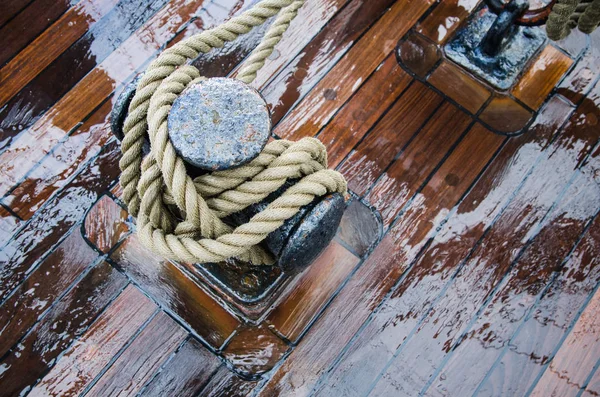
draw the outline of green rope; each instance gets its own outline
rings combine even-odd
[[[590,34],[597,28],[600,23],[600,0],[558,0],[554,6],[546,24],[547,33],[549,38],[553,40],[559,40],[565,38],[571,33],[572,29],[577,28],[584,33]]]

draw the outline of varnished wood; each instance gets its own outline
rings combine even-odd
[[[0,71],[5,97],[0,112],[0,300],[5,326],[0,333],[0,394],[245,396],[254,395],[519,395],[534,393],[591,396],[598,392],[598,345],[595,334],[600,189],[598,121],[597,43],[576,32],[535,55],[513,89],[500,94],[445,59],[440,44],[448,42],[479,2],[471,1],[383,0],[308,0],[254,82],[272,108],[276,135],[292,138],[319,136],[328,150],[329,164],[346,174],[353,194],[334,241],[309,269],[286,280],[256,307],[237,302],[211,280],[190,276],[195,264],[171,264],[139,245],[118,184],[119,143],[110,135],[108,115],[118,93],[164,48],[223,21],[257,0],[183,1],[143,0],[3,1],[0,7],[0,42]],[[192,60],[205,76],[233,75],[265,31],[257,29],[224,48]],[[528,124],[535,119],[520,137],[508,137]]]

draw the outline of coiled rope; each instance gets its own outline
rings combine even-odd
[[[340,173],[327,169],[327,157],[325,147],[316,138],[306,138],[296,142],[278,140],[268,143],[259,156],[247,164],[237,168],[204,175],[193,180],[187,173],[183,160],[179,157],[169,139],[167,127],[167,117],[174,101],[186,87],[202,80],[199,70],[185,63],[201,54],[219,48],[255,27],[264,24],[270,17],[277,16],[260,43],[242,65],[237,78],[246,83],[251,83],[296,15],[305,0],[263,0],[252,8],[217,27],[190,37],[166,50],[149,66],[138,84],[123,127],[122,156],[120,162],[123,197],[131,215],[137,218],[137,231],[141,241],[147,248],[168,259],[189,262],[217,262],[236,257],[256,265],[274,263],[274,258],[257,244],[317,197],[336,192],[346,194],[347,183]],[[261,212],[252,217],[248,222],[233,229],[221,219],[262,200],[293,178],[301,178]],[[144,157],[142,151],[146,135],[150,138],[151,152]]]
[[[559,40],[564,38],[569,35],[572,29],[576,27],[581,31],[588,34],[593,32],[597,28],[600,23],[600,0],[558,0],[553,7],[546,24],[547,33],[549,38],[553,40]]]

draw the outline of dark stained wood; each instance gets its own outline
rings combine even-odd
[[[350,154],[347,159],[339,168],[348,181],[350,189],[361,196],[365,194],[367,190],[377,179],[435,111],[442,102],[442,98],[419,82],[415,82],[409,88],[389,110],[360,144]]]
[[[106,254],[129,233],[129,226],[126,222],[129,215],[125,210],[116,203],[113,199],[108,196],[103,196],[92,208],[87,214],[85,222],[85,236],[97,249]]]
[[[532,117],[532,113],[519,104],[510,97],[504,97],[500,96],[492,99],[481,113],[479,117],[485,123],[493,129],[501,133],[514,134],[522,131]]]
[[[187,335],[186,331],[163,312],[159,312],[110,367],[96,382],[86,395],[93,396],[133,396],[137,394],[147,381],[167,358],[181,343]]]
[[[311,90],[328,71],[334,65],[347,53],[351,46],[394,1],[384,0],[368,1],[360,0],[351,2],[337,15],[324,28],[303,50],[301,54],[295,57],[277,77],[272,80],[263,90],[263,94],[271,109],[273,124],[279,122],[288,111]],[[324,52],[323,47],[329,48]]]
[[[256,387],[259,381],[248,381],[243,379],[231,371],[226,367],[222,366],[218,371],[211,379],[209,383],[196,396],[209,397],[242,397],[251,395],[251,393]]]
[[[423,198],[415,204],[412,214],[406,215],[406,222],[398,222],[350,279],[332,302],[325,313],[321,316],[262,390],[261,395],[273,395],[291,393],[306,395],[316,384],[319,379],[350,340],[400,276],[416,256],[427,240],[427,236],[442,220],[439,214],[445,214],[459,199],[502,142],[501,138],[481,128],[472,129],[472,134],[468,134],[422,191]],[[447,185],[443,182],[448,174],[455,174],[459,183]],[[445,186],[444,195],[436,193]],[[473,153],[480,154],[476,158]]]
[[[542,112],[528,134],[512,140],[501,150],[496,158],[462,201],[455,212],[447,221],[392,294],[374,314],[360,334],[350,346],[328,378],[323,382],[319,395],[359,395],[367,390],[402,343],[427,312],[448,281],[453,277],[463,256],[468,253],[503,208],[513,192],[533,167],[537,159],[553,137],[555,131],[567,118],[571,109],[564,101],[553,100]]]
[[[537,110],[573,63],[572,59],[551,45],[547,45],[536,60],[530,66],[513,90],[513,95],[532,109]]]
[[[268,317],[268,321],[283,335],[292,342],[297,342],[301,334],[324,307],[327,302],[331,298],[338,287],[349,275],[358,263],[359,259],[342,246],[334,241],[308,269],[289,286],[283,294],[282,300],[278,302],[275,309]]]
[[[156,306],[145,296],[133,286],[128,286],[111,305],[68,351],[62,356],[51,370],[31,391],[30,396],[54,395],[67,396],[80,395],[109,362],[113,356],[125,347],[141,326],[149,320],[156,311]]]
[[[578,32],[546,48],[521,75],[516,89],[508,94],[470,89],[474,77],[445,62],[439,44],[447,42],[478,2],[470,0],[308,0],[252,85],[262,91],[273,110],[277,134],[286,137],[318,136],[326,145],[331,167],[341,168],[360,197],[349,193],[349,205],[333,243],[306,272],[286,279],[257,305],[239,303],[212,281],[189,273],[194,264],[173,264],[140,246],[122,202],[118,176],[119,143],[110,134],[108,115],[117,95],[162,49],[220,23],[259,0],[79,0],[8,0],[0,2],[0,50],[0,73],[5,99],[0,107],[0,324],[0,394],[89,395],[293,396],[432,395],[501,395],[596,395],[600,390],[597,308],[600,187],[599,103],[596,32],[590,40]],[[205,76],[232,75],[264,33],[264,27],[193,61]],[[506,137],[528,124],[541,104],[540,116],[522,136]]]
[[[105,191],[118,174],[118,164],[119,152],[113,139],[112,144],[107,145],[99,156],[85,167],[81,171],[60,193],[45,206],[37,212],[35,217],[15,235],[13,239],[6,245],[0,253],[0,298],[4,298],[38,265],[45,256],[55,248],[65,234],[78,222],[97,199],[99,192]]]
[[[10,21],[0,29],[0,36],[7,45],[0,47],[0,66],[2,66],[40,34],[66,11],[72,6],[77,3],[77,0],[38,0],[32,2]],[[0,13],[4,13],[1,9]]]
[[[407,35],[399,44],[397,50],[399,61],[403,66],[422,79],[425,79],[432,69],[441,58],[441,53],[438,47],[421,35],[411,31]]]
[[[2,2],[0,10],[0,26],[4,25],[8,21],[16,15],[32,1],[30,0],[7,0]]]
[[[340,60],[319,82],[293,111],[275,128],[274,133],[282,138],[293,139],[314,135],[329,122],[337,111],[362,84],[365,80],[384,60],[392,51],[396,43],[408,29],[427,9],[432,2],[428,0],[402,0],[397,2],[362,36],[361,40],[348,51]],[[381,36],[386,36],[386,40],[380,40]]]
[[[428,82],[454,100],[473,114],[478,112],[478,111],[491,95],[491,92],[478,81],[458,67],[452,64],[448,61],[443,61],[432,73],[428,78]]]
[[[479,388],[483,395],[496,395],[507,394],[518,395],[526,393],[535,383],[541,373],[561,345],[564,337],[570,331],[579,314],[580,308],[584,306],[593,293],[600,279],[599,257],[594,253],[600,243],[600,218],[596,217],[594,222],[583,237],[565,265],[560,269],[560,273],[542,297],[532,313],[525,319],[517,334],[512,337],[509,347],[499,359]]]
[[[373,186],[366,199],[380,211],[383,219],[384,227],[388,227],[404,206],[461,136],[472,121],[465,113],[446,101],[436,112],[390,167],[384,172]],[[455,181],[447,180],[448,185]]]
[[[185,342],[185,343],[153,379],[141,393],[142,396],[162,396],[166,395],[183,397],[190,396],[195,396],[199,390],[203,387],[215,372],[221,363],[219,359],[197,341],[198,340],[191,339]]]
[[[459,342],[470,323],[476,317],[481,306],[489,295],[494,292],[506,273],[538,230],[543,219],[567,184],[580,162],[589,152],[598,139],[595,127],[581,123],[578,112],[571,119],[566,131],[529,176],[525,183],[496,221],[493,226],[464,261],[459,272],[433,306],[428,315],[404,344],[385,371],[373,390],[377,393],[418,393],[428,386],[432,376],[437,374],[446,357]],[[410,368],[403,365],[409,356],[414,364]]]
[[[111,256],[117,265],[142,288],[147,291],[165,308],[171,311],[188,325],[208,343],[216,349],[220,348],[238,326],[239,321],[173,264],[161,258],[141,245],[136,235],[130,235]]]
[[[5,199],[5,203],[23,219],[30,219],[44,203],[65,186],[82,167],[99,153],[102,147],[112,138],[112,134],[109,130],[108,117],[112,103],[108,101],[97,111],[79,128],[71,134],[68,140],[46,156],[40,164],[28,175],[27,179],[16,188]]]
[[[412,80],[408,74],[401,70],[396,61],[394,55],[390,55],[377,69],[353,97],[343,106],[335,117],[317,136],[326,146],[328,150],[329,167],[334,168],[338,166],[354,147],[368,132],[388,108],[404,90]]]
[[[94,0],[81,2],[66,13],[39,36],[13,59],[0,69],[0,83],[4,88],[0,94],[0,106],[4,105],[38,74],[86,32],[95,23],[102,19],[117,4],[117,0]]]
[[[270,331],[266,324],[258,326],[251,325],[238,329],[223,351],[224,358],[231,363],[238,372],[248,377],[259,375],[271,370],[282,358],[284,354],[288,351],[289,347],[283,340]]]
[[[509,341],[526,316],[534,310],[538,300],[554,280],[566,257],[577,242],[584,229],[600,209],[600,186],[590,182],[589,176],[579,175],[565,192],[563,198],[543,221],[543,225],[529,246],[502,281],[492,299],[481,311],[481,315],[477,319],[432,383],[428,393],[433,394],[468,395],[473,393],[501,354],[509,345]]]
[[[2,327],[0,331],[0,356],[4,355],[54,303],[84,271],[88,267],[96,260],[97,254],[87,245],[79,232],[75,231],[61,243],[27,279],[14,292],[0,307],[0,323]]]
[[[3,369],[0,377],[3,393],[10,395],[16,395],[32,386],[54,365],[56,358],[84,333],[95,320],[100,312],[117,296],[127,283],[127,279],[104,261],[92,269],[68,294],[61,298],[41,321],[37,323],[25,337],[0,361],[0,365]]]
[[[448,38],[452,36],[455,30],[459,27],[462,22],[475,8],[480,1],[475,0],[448,0],[439,3],[435,9],[425,19],[425,20],[417,25],[417,31],[437,43],[444,43]]]

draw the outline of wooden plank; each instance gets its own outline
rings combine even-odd
[[[375,313],[341,358],[318,390],[320,395],[358,395],[365,393],[402,343],[427,312],[444,287],[453,276],[461,262],[509,200],[511,194],[535,165],[537,159],[550,142],[556,131],[567,118],[572,109],[565,101],[556,99],[543,109],[531,130],[520,137],[509,140],[447,221],[390,296]]]
[[[479,116],[480,120],[485,123],[493,129],[501,133],[511,134],[520,133],[532,117],[532,112],[529,111],[510,97],[502,96],[495,96],[488,104]]]
[[[339,109],[361,85],[366,77],[370,75],[384,60],[393,50],[397,42],[433,2],[430,0],[399,0],[362,37],[319,82],[293,111],[275,128],[274,133],[283,138],[295,140],[307,136],[312,136],[319,132],[333,117]],[[380,39],[385,36],[385,40]]]
[[[578,111],[570,120],[565,132],[533,171],[495,223],[465,260],[452,282],[435,303],[428,314],[408,340],[401,347],[394,358],[386,368],[374,389],[373,393],[406,393],[410,395],[421,392],[439,369],[445,358],[462,338],[465,331],[490,293],[495,290],[511,265],[538,230],[542,221],[574,173],[575,169],[596,143],[598,138],[594,122],[582,122]],[[410,368],[403,365],[409,356],[414,364]],[[589,111],[583,107],[580,112]]]
[[[130,340],[150,318],[157,308],[148,298],[133,286],[129,286],[94,323],[82,336],[58,361],[50,371],[31,391],[30,396],[63,395],[79,395],[94,379],[110,361]]]
[[[545,100],[573,63],[572,59],[551,45],[547,45],[540,54],[530,66],[521,78],[513,91],[514,96],[520,100],[532,109],[537,110]]]
[[[577,242],[584,229],[600,209],[600,187],[594,183],[588,175],[580,174],[564,194],[563,198],[544,221],[544,224],[529,246],[501,283],[490,302],[483,308],[482,312],[436,377],[427,391],[427,395],[468,395],[473,394],[504,350],[508,348],[511,339],[525,319],[535,308],[537,302],[557,275],[556,271],[560,271],[566,257]]]
[[[55,150],[48,154],[40,164],[28,175],[26,180],[11,191],[4,201],[9,207],[23,219],[29,219],[34,216],[41,206],[68,184],[82,167],[99,153],[102,148],[112,137],[107,120],[112,104],[109,100],[93,114],[82,126],[72,133],[65,143],[57,146]]]
[[[8,21],[20,12],[24,8],[26,7],[31,0],[6,0],[2,2],[0,10],[0,26],[4,25]]]
[[[444,60],[431,74],[427,81],[473,114],[477,113],[491,95],[491,91],[482,84],[463,69],[448,61]]]
[[[301,334],[324,307],[334,293],[358,263],[359,259],[334,240],[313,264],[282,293],[282,297],[267,319],[279,332],[292,342],[297,342]]]
[[[2,38],[4,45],[0,47],[0,66],[2,66],[10,59],[20,51],[40,34],[57,19],[72,6],[76,4],[78,0],[35,0],[25,7],[19,14],[0,29],[0,36]],[[1,14],[6,11],[0,11]]]
[[[217,373],[213,376],[209,382],[197,395],[199,397],[236,397],[249,396],[258,384],[258,381],[248,381],[243,379],[230,370],[226,366],[221,366]]]
[[[290,64],[299,64],[300,59],[304,58],[316,48],[322,47],[327,41],[336,46],[344,46],[344,42],[340,36],[332,36],[325,32],[330,31],[330,25],[338,26],[339,33],[347,34],[352,31],[356,31],[362,28],[357,21],[352,24],[344,25],[339,22],[343,20],[348,21],[349,16],[354,15],[356,11],[369,12],[363,5],[365,1],[349,0],[307,0],[299,11],[297,17],[290,25],[281,41],[258,74],[252,85],[258,89],[266,87],[273,78],[279,75],[284,68],[289,70]],[[373,9],[379,9],[379,1],[373,1],[368,4]],[[297,56],[301,52],[306,55]]]
[[[359,40],[361,36],[385,11],[394,2],[389,0],[377,0],[373,1],[353,0],[343,9],[314,38],[302,51],[299,55],[292,59],[282,72],[266,86],[255,83],[254,86],[263,88],[263,95],[271,109],[271,115],[274,125],[280,121],[288,111],[308,93],[351,48],[355,41]],[[296,33],[301,37],[306,33]]]
[[[414,208],[394,226],[373,252],[352,276],[332,302],[299,343],[297,347],[284,362],[261,391],[260,395],[308,395],[317,384],[319,378],[324,374],[371,313],[383,299],[426,242],[430,233],[442,222],[444,216],[456,203],[490,159],[504,139],[479,128],[475,128],[464,138],[420,194],[422,198],[413,200]],[[446,187],[443,195],[437,194],[444,185],[444,178],[450,174],[460,175],[459,183]]]
[[[34,218],[6,245],[0,250],[0,299],[4,299],[43,259],[60,241],[63,236],[78,222],[97,199],[99,194],[108,188],[119,174],[118,161],[121,153],[113,140],[99,156],[82,169],[80,173],[51,201],[44,208],[40,209]]]
[[[279,337],[274,334],[265,323],[258,325],[249,325],[240,327],[232,338],[228,341],[227,345],[223,351],[224,358],[235,368],[237,372],[248,378],[256,377],[269,371],[278,364],[285,354],[289,349],[288,344]]]
[[[127,283],[126,277],[121,274],[105,262],[95,267],[66,295],[59,301],[41,321],[37,323],[27,335],[20,341],[19,345],[10,351],[0,362],[0,366],[3,370],[0,374],[0,380],[3,392],[7,395],[17,395],[26,393],[54,364],[58,356],[68,349],[71,344],[81,336],[96,319],[98,314],[120,293]]]
[[[127,222],[129,214],[111,198],[108,196],[103,196],[91,209],[86,216],[84,223],[85,236],[100,252],[107,253],[130,232],[130,226]]]
[[[596,45],[590,45],[581,58],[557,88],[557,92],[569,99],[573,104],[579,104],[591,90],[593,88],[600,71],[596,66],[600,60],[600,47]],[[600,38],[600,31],[596,30],[591,36],[592,42],[597,42]]]
[[[5,104],[46,67],[78,39],[91,27],[100,20],[117,4],[118,0],[83,0],[68,11],[0,70],[0,84],[3,88],[0,94],[0,107]]]
[[[22,224],[21,220],[16,217],[12,214],[4,207],[0,206],[0,247],[5,245]]]
[[[97,381],[94,386],[85,394],[91,396],[135,396],[143,386],[173,351],[178,347],[187,335],[185,330],[163,312],[159,312],[110,367]]]
[[[340,110],[330,123],[317,136],[327,148],[329,167],[335,169],[368,132],[384,113],[396,100],[412,80],[409,75],[400,68],[393,53],[379,66],[373,74],[358,91]]]
[[[586,397],[592,397],[600,395],[600,371],[596,370],[596,371],[591,378],[589,382],[581,396]]]
[[[121,269],[165,308],[169,310],[187,324],[210,345],[218,350],[239,325],[239,321],[174,265],[170,262],[161,258],[142,245],[135,234],[128,237],[111,256]]]
[[[96,252],[91,249],[83,239],[79,231],[75,231],[62,242],[43,262],[39,268],[34,271],[30,275],[0,307],[0,322],[2,326],[0,330],[0,356],[4,355],[44,314],[55,302],[98,256]]]
[[[585,385],[584,383],[593,370],[600,356],[600,291],[597,290],[556,354],[552,359],[530,395],[535,396],[576,396]]]
[[[395,157],[400,153],[436,110],[442,102],[442,97],[419,82],[414,82],[389,110],[365,138],[349,155],[346,161],[342,163],[339,169],[347,179],[350,189],[359,195],[364,195],[368,189],[379,177],[386,168],[393,162]]]
[[[43,116],[16,138],[9,149],[0,155],[0,161],[4,161],[12,167],[5,167],[0,173],[0,195],[4,196],[8,191],[60,141],[83,120],[106,100],[113,92],[115,88],[131,78],[132,73],[146,63],[149,59],[157,56],[160,49],[184,26],[186,21],[202,9],[202,3],[191,3],[185,0],[177,0],[156,14],[80,81]],[[111,105],[107,105],[96,117],[108,124],[108,115]],[[86,151],[82,148],[78,147],[79,153]],[[18,120],[16,124],[28,124]],[[87,98],[83,103],[80,98]]]
[[[194,339],[190,339],[184,344],[168,363],[163,366],[160,371],[142,391],[140,395],[161,397],[166,395],[170,396],[187,397],[191,397],[197,395],[198,391],[205,385],[215,372],[222,362],[216,356]]]
[[[471,118],[452,104],[445,102],[435,113],[415,138],[377,181],[367,196],[366,199],[379,210],[383,219],[384,228],[389,226],[416,191],[424,182],[429,175],[436,167],[472,122]]]
[[[352,200],[346,209],[340,223],[336,238],[340,240],[346,248],[359,258],[364,258],[372,247],[377,243],[380,238],[382,233],[380,220],[376,213],[364,203],[358,200]]]
[[[422,22],[417,25],[416,30],[420,33],[437,43],[443,43],[452,36],[455,31],[461,24],[473,11],[480,1],[478,0],[448,0],[439,3],[433,11]]]
[[[579,316],[580,310],[592,296],[600,279],[600,258],[597,254],[597,248],[600,243],[600,217],[597,217],[563,268],[555,281],[541,299],[532,314],[526,318],[517,335],[512,338],[509,346],[479,388],[481,395],[524,395],[532,387],[560,346],[563,340]]]

